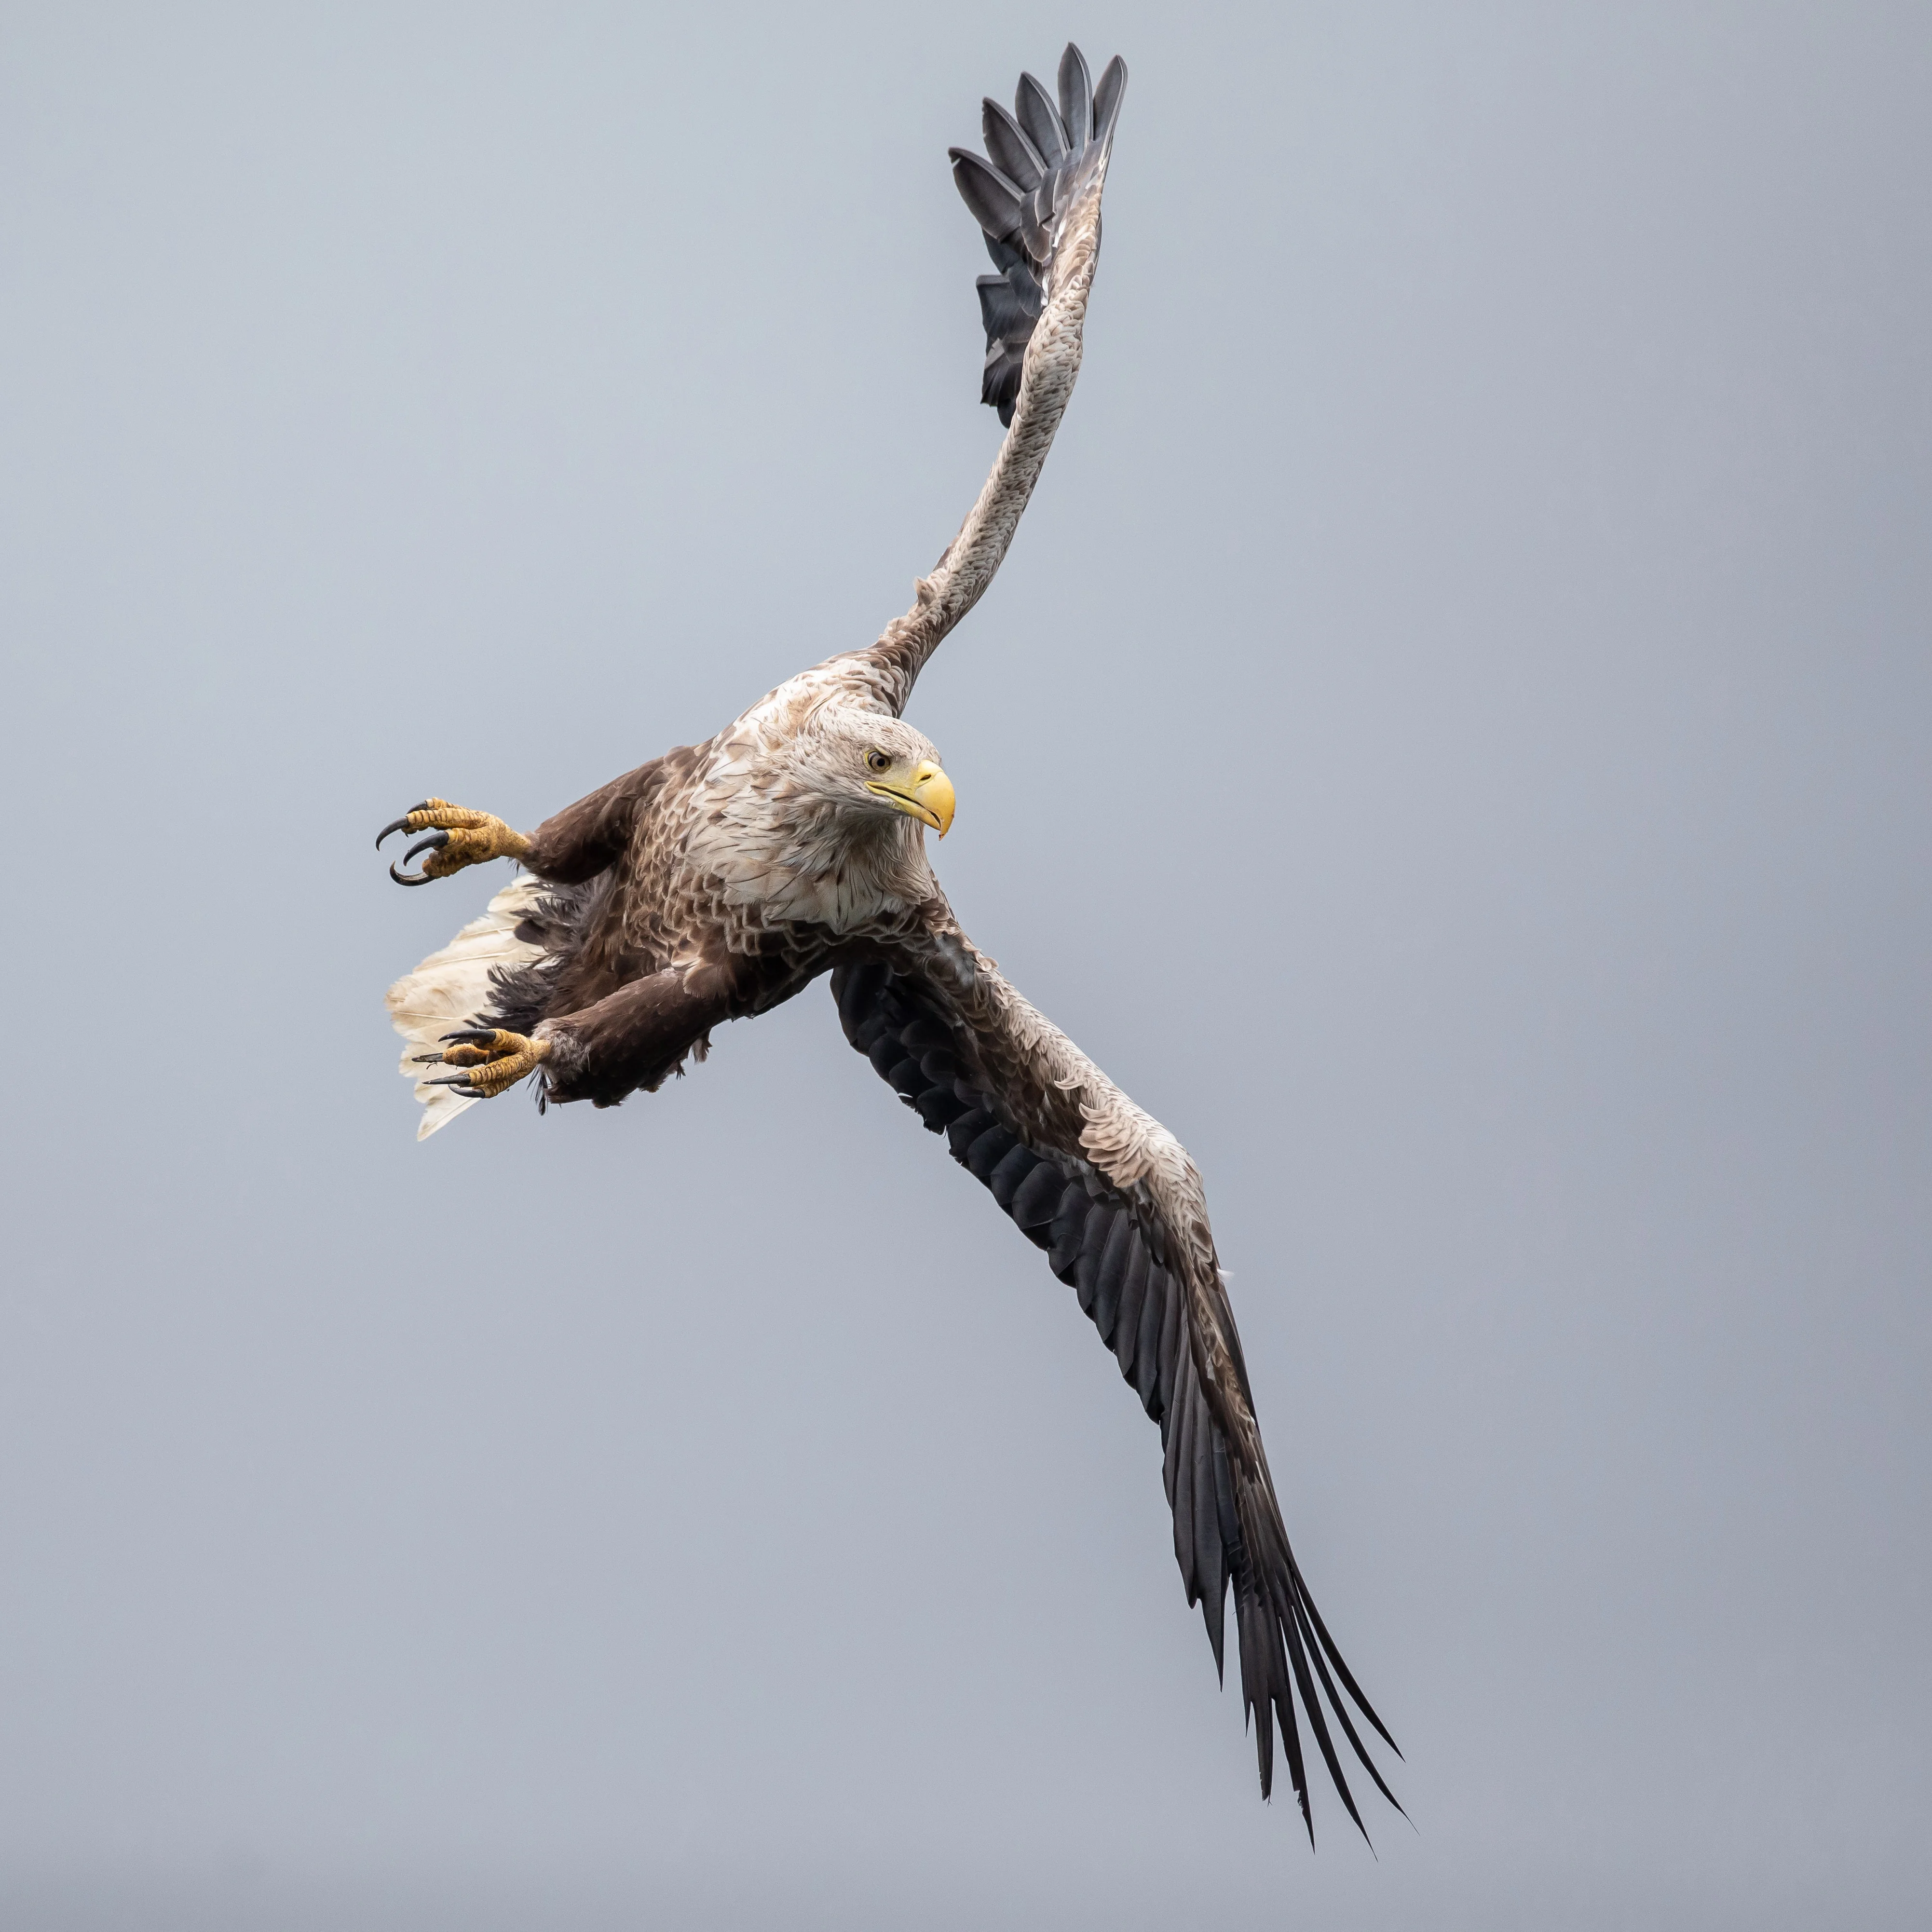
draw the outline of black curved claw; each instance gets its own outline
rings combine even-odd
[[[488,1042],[494,1044],[497,1029],[494,1028],[462,1029],[440,1036],[446,1044],[482,1045]]]
[[[406,830],[408,817],[415,812],[429,809],[428,800],[424,800],[410,808],[410,812],[384,827],[376,841],[376,847],[378,850],[387,837],[398,831]]]
[[[451,1078],[426,1082],[422,1084],[434,1086],[449,1088],[457,1091],[459,1098],[486,1097],[480,1090],[472,1086],[466,1075],[459,1075]]]
[[[402,862],[405,865],[423,851],[446,847],[450,841],[447,831],[438,831],[407,849],[403,856]],[[430,876],[425,872],[409,874],[398,871],[393,862],[389,868],[390,875],[398,884],[411,886],[419,886],[430,882]]]

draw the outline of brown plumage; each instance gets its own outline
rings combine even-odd
[[[716,1024],[767,1011],[828,971],[845,1034],[1070,1283],[1162,1434],[1178,1562],[1221,1664],[1224,1600],[1233,1587],[1244,1701],[1254,1718],[1262,1791],[1270,1790],[1277,1719],[1301,1813],[1310,1815],[1297,1703],[1352,1819],[1362,1824],[1332,1738],[1330,1718],[1386,1797],[1349,1708],[1388,1740],[1316,1612],[1286,1537],[1197,1172],[1182,1147],[1018,994],[962,931],[928,864],[924,832],[950,824],[953,799],[934,748],[901,716],[922,664],[984,592],[1004,555],[1072,392],[1100,239],[1101,195],[1126,77],[1117,60],[1093,88],[1078,50],[1068,47],[1054,96],[1024,76],[1012,115],[986,103],[988,161],[954,149],[955,176],[1000,272],[980,282],[988,347],[982,395],[1010,425],[989,477],[956,538],[878,641],[790,679],[705,744],[668,751],[521,835],[489,816],[430,800],[388,829],[424,832],[423,881],[498,856],[517,857],[528,872],[448,947],[392,989],[392,1011],[413,1047],[404,1064],[429,1106],[424,1132],[535,1071],[544,1101],[614,1106],[703,1056]]]

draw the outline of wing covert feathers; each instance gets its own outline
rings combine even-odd
[[[1366,1748],[1349,1706],[1394,1750],[1394,1743],[1329,1636],[1291,1550],[1261,1444],[1232,1320],[1202,1212],[1197,1228],[1177,1228],[1145,1176],[1122,1184],[1136,1160],[1129,1129],[1115,1136],[1126,1154],[1106,1156],[1113,1179],[1089,1153],[1107,1141],[1090,1125],[1075,1142],[1052,1127],[1049,1089],[1118,1094],[1076,1049],[1000,981],[990,1010],[1022,1012],[1013,1025],[988,1022],[988,1001],[952,996],[940,974],[870,962],[838,967],[831,982],[845,1036],[980,1183],[1074,1293],[1162,1436],[1163,1484],[1172,1516],[1174,1552],[1189,1604],[1199,1606],[1220,1675],[1224,1668],[1224,1605],[1232,1587],[1244,1703],[1253,1722],[1262,1792],[1271,1792],[1277,1722],[1297,1801],[1313,1841],[1298,1706],[1349,1817],[1367,1834],[1333,1739],[1332,1724],[1389,1803],[1396,1802]],[[997,980],[997,974],[968,948],[964,982]],[[1196,1250],[1204,1238],[1211,1280],[1204,1296]]]
[[[989,99],[982,104],[985,155],[962,147],[949,150],[956,184],[981,232],[995,272],[976,282],[987,347],[982,374],[982,400],[996,410],[1007,432],[981,495],[933,572],[918,581],[916,604],[867,651],[877,695],[892,711],[902,711],[920,670],[941,640],[982,596],[1003,560],[1070,398],[1080,364],[1084,316],[1099,248],[1102,192],[1126,79],[1124,64],[1116,57],[1093,87],[1079,50],[1070,44],[1060,63],[1057,99],[1030,75],[1022,75],[1012,112]]]

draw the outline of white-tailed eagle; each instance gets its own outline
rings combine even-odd
[[[989,477],[956,538],[878,640],[790,678],[705,743],[669,750],[522,834],[492,816],[430,798],[384,830],[424,834],[404,861],[426,855],[410,886],[505,856],[524,869],[485,912],[388,994],[429,1135],[470,1106],[534,1076],[542,1101],[614,1106],[704,1057],[716,1025],[766,1012],[827,973],[845,1035],[1070,1284],[1161,1434],[1178,1562],[1221,1666],[1225,1597],[1233,1586],[1244,1697],[1255,1725],[1262,1791],[1270,1791],[1276,1718],[1302,1815],[1310,1817],[1298,1702],[1336,1790],[1360,1827],[1330,1722],[1392,1804],[1349,1710],[1394,1746],[1327,1631],[1292,1552],[1270,1473],[1198,1172],[1179,1143],[1013,989],[961,928],[928,863],[924,833],[950,826],[955,795],[934,746],[902,718],[921,667],[985,592],[1006,550],[1074,387],[1100,241],[1102,193],[1126,76],[1116,58],[1094,86],[1078,50],[1066,48],[1053,92],[1024,74],[1012,110],[984,103],[985,154],[952,150],[955,182],[981,228],[996,272],[977,282],[988,345],[981,394],[1007,428]]]

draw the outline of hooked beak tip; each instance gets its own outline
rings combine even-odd
[[[912,790],[908,791],[882,783],[868,782],[867,789],[944,838],[950,829],[954,816],[955,798],[952,786],[942,770],[928,766],[916,778]]]
[[[916,788],[917,801],[929,816],[928,821],[943,840],[949,832],[955,816],[956,796],[952,784],[943,770],[931,766]]]

